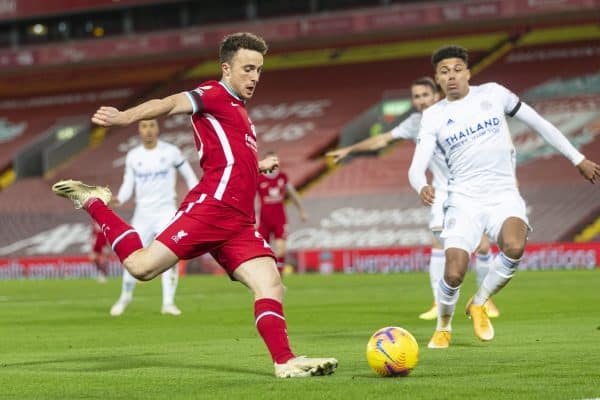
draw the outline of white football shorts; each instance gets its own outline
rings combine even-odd
[[[160,233],[168,226],[177,211],[175,207],[163,207],[156,209],[140,209],[136,208],[131,223],[134,229],[137,231],[144,246],[148,246],[155,238]]]
[[[444,249],[453,248],[463,249],[470,254],[474,252],[480,243],[482,235],[486,234],[492,241],[497,242],[503,224],[509,217],[515,217],[524,221],[531,230],[526,213],[526,206],[525,202],[517,191],[510,191],[502,193],[495,193],[483,198],[476,199],[460,195],[454,195],[448,200],[444,218],[444,227],[441,235],[444,245]]]

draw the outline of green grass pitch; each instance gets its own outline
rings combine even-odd
[[[106,285],[84,280],[0,282],[0,399],[287,399],[578,399],[600,397],[600,271],[573,271],[521,272],[495,300],[503,315],[494,321],[497,339],[490,343],[478,342],[462,309],[475,288],[471,273],[465,281],[453,325],[453,340],[450,350],[430,350],[426,348],[435,323],[418,320],[417,315],[431,304],[427,274],[287,276],[286,314],[292,347],[298,355],[338,357],[340,365],[334,376],[281,381],[273,377],[273,367],[267,352],[254,327],[251,295],[244,287],[223,277],[188,277],[180,280],[177,301],[184,314],[180,317],[160,316],[160,280],[138,285],[133,303],[122,317],[110,317],[107,312],[120,291],[120,280],[112,280]],[[392,325],[401,326],[413,333],[420,345],[420,362],[407,378],[381,378],[374,375],[366,364],[365,349],[368,338],[378,328]]]

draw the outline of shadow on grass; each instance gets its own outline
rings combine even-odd
[[[0,364],[0,371],[4,368],[34,367],[38,365],[40,370],[49,370],[57,372],[104,372],[136,369],[143,368],[174,369],[195,369],[221,373],[226,372],[241,374],[264,376],[272,377],[272,374],[258,370],[238,367],[227,364],[204,363],[202,362],[194,363],[176,362],[168,360],[160,360],[152,356],[165,356],[160,353],[149,353],[142,356],[130,355],[114,355],[81,357],[61,358],[46,360],[28,361],[13,363]]]

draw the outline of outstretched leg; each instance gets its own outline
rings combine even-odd
[[[67,180],[58,182],[51,187],[55,194],[72,200],[77,208],[84,208],[100,226],[111,246],[129,273],[138,280],[150,280],[170,267],[178,261],[178,257],[168,248],[163,244],[155,240],[145,249],[138,233],[107,206],[111,196],[111,191],[107,188],[86,185],[78,181]]]
[[[319,375],[327,375],[333,373],[337,367],[337,360],[333,358],[318,358],[296,357],[291,350],[287,334],[287,328],[282,304],[283,298],[283,286],[274,261],[271,257],[258,257],[244,262],[234,271],[233,277],[243,283],[253,292],[255,299],[255,321],[256,327],[270,352],[275,366],[275,376],[283,378],[305,377]]]
[[[495,258],[489,272],[479,288],[473,299],[474,304],[483,304],[493,295],[502,289],[512,278],[517,268],[523,254],[527,238],[528,230],[527,224],[519,218],[513,217],[509,217],[502,225],[498,239],[498,244],[501,251]]]

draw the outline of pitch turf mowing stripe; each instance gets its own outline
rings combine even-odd
[[[278,380],[273,377],[273,367],[253,324],[252,297],[245,288],[222,277],[182,277],[176,301],[184,313],[181,317],[160,316],[161,292],[159,279],[136,287],[134,300],[122,317],[109,317],[108,311],[120,292],[120,280],[112,279],[106,285],[84,280],[22,281],[0,281],[0,295],[5,298],[0,304],[0,399],[287,399],[537,399],[541,400],[594,398],[600,396],[600,321],[599,304],[600,271],[579,271],[520,272],[495,300],[503,315],[493,321],[497,337],[489,344],[475,339],[470,322],[464,315],[465,303],[475,290],[473,274],[466,275],[453,324],[453,342],[448,350],[432,350],[425,348],[436,323],[419,320],[417,315],[431,305],[429,278],[425,273],[286,276],[286,318],[292,346],[299,355],[336,356],[341,364],[333,376],[301,380]],[[370,369],[363,354],[371,333],[385,326],[400,326],[411,332],[420,344],[420,361],[407,378],[378,378]]]

